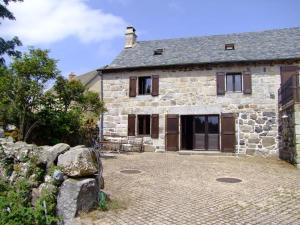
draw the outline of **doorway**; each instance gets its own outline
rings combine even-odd
[[[181,115],[181,149],[186,150],[197,150],[204,151],[219,150],[219,115]]]

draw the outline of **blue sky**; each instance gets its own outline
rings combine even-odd
[[[58,66],[64,76],[72,72],[78,75],[93,70],[110,63],[123,48],[125,27],[132,24],[137,30],[138,40],[148,40],[220,34],[237,32],[258,31],[277,28],[295,27],[300,26],[300,0],[211,0],[207,1],[197,0],[96,0],[26,0],[22,3],[11,3],[10,8],[15,14],[17,21],[5,21],[0,27],[0,34],[7,37],[18,35],[23,43],[22,51],[29,46],[50,49],[52,57],[59,60]]]

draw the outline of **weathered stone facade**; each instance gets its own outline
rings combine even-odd
[[[288,161],[294,164],[299,168],[300,168],[300,104],[298,103],[297,103],[281,110],[279,114],[280,115],[279,124],[279,154],[280,158]]]
[[[236,136],[237,140],[236,152],[253,154],[258,153],[269,154],[278,152],[278,127],[277,104],[278,100],[277,91],[280,85],[280,65],[261,65],[259,66],[242,66],[218,67],[207,69],[196,68],[190,69],[175,69],[116,72],[103,74],[103,97],[108,112],[104,114],[103,127],[104,134],[109,135],[114,134],[123,135],[127,135],[128,114],[159,114],[159,139],[145,138],[147,143],[153,145],[158,150],[165,150],[165,115],[169,114],[190,115],[236,113]],[[227,93],[223,96],[216,95],[216,72],[220,71],[225,72],[236,72],[251,71],[252,77],[252,95],[247,95],[240,93]],[[138,95],[135,97],[129,97],[129,76],[148,76],[150,75],[159,75],[159,96],[155,97],[148,95]]]

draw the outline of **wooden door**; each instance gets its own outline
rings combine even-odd
[[[224,113],[226,114],[221,114],[221,151],[224,152],[235,152],[236,139],[235,134],[235,117],[233,113]]]
[[[165,140],[166,150],[171,151],[178,151],[179,149],[179,115],[169,114],[167,115],[166,116],[166,135]]]

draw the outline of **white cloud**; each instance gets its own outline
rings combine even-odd
[[[126,26],[126,22],[120,17],[108,13],[104,13],[101,9],[94,9],[89,7],[86,0],[25,0],[24,2],[18,3],[11,3],[8,8],[13,12],[16,18],[16,21],[11,21],[5,20],[0,27],[0,33],[8,37],[14,36],[18,36],[24,44],[30,45],[39,44],[47,44],[59,41],[71,36],[75,36],[82,42],[86,43],[94,41],[99,41],[108,40],[122,35]]]

